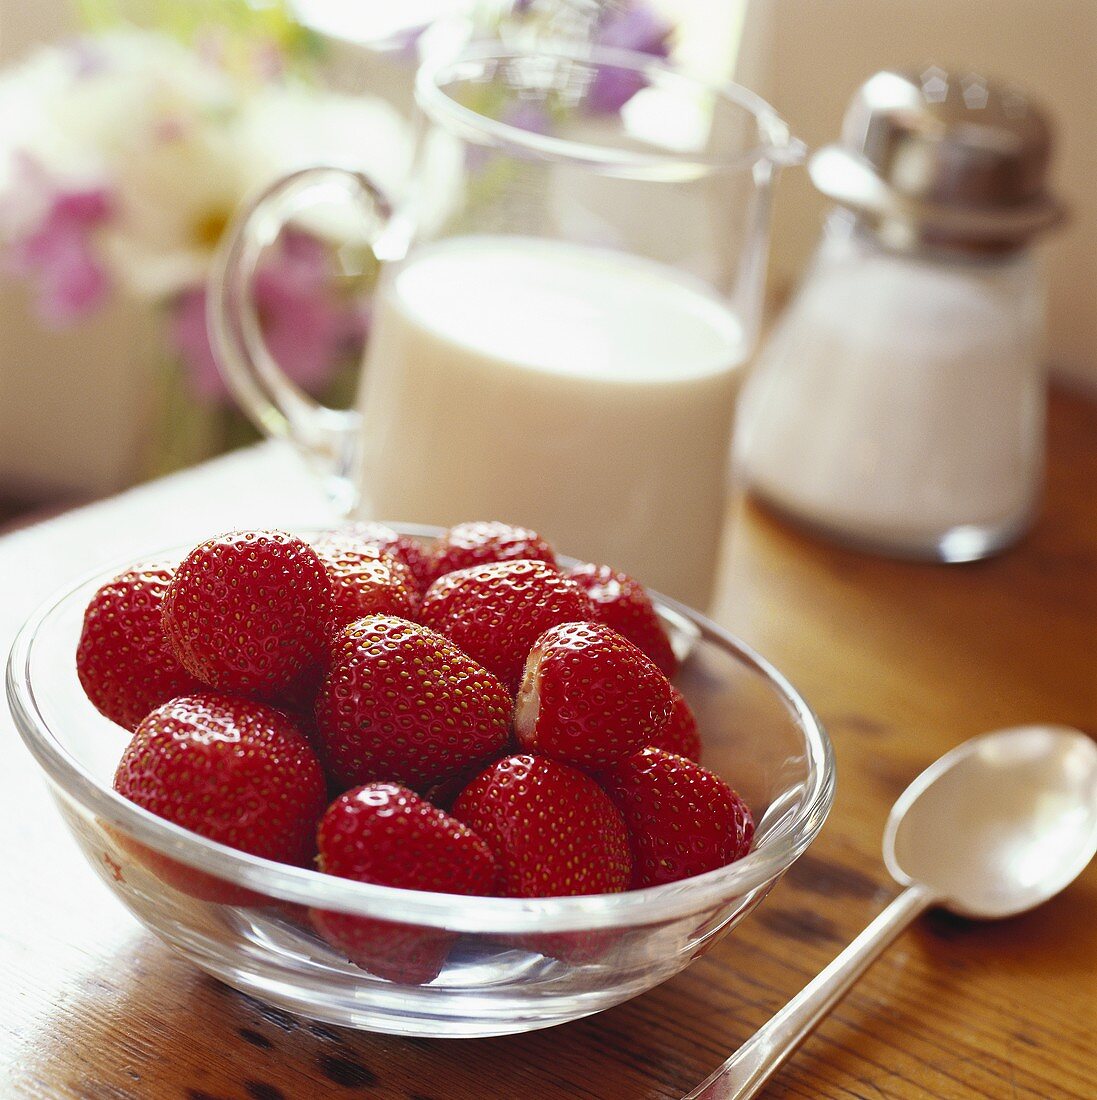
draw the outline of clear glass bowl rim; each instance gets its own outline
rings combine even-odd
[[[669,167],[695,175],[747,171],[763,160],[785,168],[802,162],[807,149],[803,142],[792,136],[788,126],[775,109],[756,93],[736,83],[707,81],[693,76],[651,55],[625,49],[549,41],[532,48],[507,47],[494,41],[470,44],[455,55],[442,53],[421,63],[415,79],[415,102],[426,118],[459,134],[465,140],[534,157],[610,171],[649,172]],[[664,83],[670,82],[710,93],[753,116],[759,140],[752,147],[728,158],[673,151],[645,152],[630,151],[588,141],[575,141],[530,131],[484,115],[456,101],[444,88],[447,83],[467,83],[460,70],[474,64],[538,58],[627,70]]]
[[[454,931],[506,935],[537,931],[575,931],[648,925],[696,913],[764,886],[785,871],[814,839],[826,819],[834,796],[835,764],[832,744],[820,721],[782,673],[743,642],[692,609],[653,592],[652,597],[662,609],[690,621],[704,640],[713,642],[768,680],[794,717],[803,735],[808,771],[800,808],[772,830],[755,850],[736,863],[679,882],[621,893],[557,898],[487,898],[407,890],[361,883],[256,857],[205,838],[154,815],[100,784],[61,745],[41,712],[29,671],[36,638],[44,623],[89,582],[104,582],[136,562],[183,556],[193,544],[129,557],[106,568],[98,568],[50,596],[29,616],[14,641],[7,664],[7,697],[20,737],[49,780],[98,819],[108,822],[139,842],[192,867],[282,901]],[[443,529],[421,525],[393,524],[400,532],[435,539]],[[305,539],[317,532],[298,531]]]

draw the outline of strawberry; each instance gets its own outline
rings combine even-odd
[[[491,895],[496,874],[495,861],[488,846],[471,829],[403,786],[387,782],[373,782],[348,791],[332,802],[321,819],[317,833],[318,867],[326,873],[359,881],[401,888],[464,895]]]
[[[522,749],[551,756],[571,765],[595,770],[627,757],[650,743],[664,729],[672,710],[672,686],[660,670],[640,649],[608,626],[598,623],[568,623],[550,628],[537,639],[529,655],[517,697],[514,722],[517,741]]]
[[[483,769],[482,763],[477,766],[454,773],[439,781],[421,787],[421,797],[436,807],[450,813],[457,798],[464,789]]]
[[[315,828],[326,803],[326,782],[318,759],[292,721],[285,714],[261,703],[208,693],[180,696],[152,711],[140,723],[116,770],[114,789],[129,800],[163,818],[207,838],[257,856],[300,866],[307,865],[314,851]],[[160,855],[151,868],[178,888],[209,900],[238,904],[237,893],[244,892]]]
[[[174,697],[202,689],[200,683],[178,663],[164,635],[161,622],[162,603],[175,569],[164,562],[133,566],[100,588],[94,595],[85,612],[76,658],[77,674],[88,699],[107,718],[132,731],[150,710]]]
[[[476,832],[493,851],[500,873],[499,891],[506,897],[565,896],[623,891],[628,886],[631,868],[627,836],[622,817],[599,786],[586,774],[549,758],[523,754],[499,760],[474,779],[455,801],[453,815]]]
[[[594,608],[594,618],[609,625],[644,651],[659,667],[667,677],[673,676],[677,668],[677,659],[649,596],[641,584],[626,574],[603,565],[584,564],[574,567],[565,573],[587,593]]]
[[[672,706],[669,720],[660,732],[648,742],[648,747],[655,748],[684,757],[695,762],[700,762],[702,744],[697,722],[683,694],[673,684],[671,688]]]
[[[377,918],[366,918],[331,910],[313,908],[307,911],[314,930],[342,956],[361,969],[392,982],[412,986],[425,985],[438,976],[456,938],[456,933]]]
[[[163,628],[180,664],[200,680],[221,691],[274,699],[324,655],[332,587],[326,569],[314,550],[295,536],[279,531],[247,531],[227,534],[209,540],[192,550],[177,569],[163,602]]]
[[[449,529],[435,547],[432,564],[432,579],[457,570],[494,562],[516,560],[538,560],[556,568],[556,559],[553,549],[542,537],[532,530],[495,521],[477,521],[459,524]]]
[[[375,522],[355,522],[341,526],[335,533],[342,537],[352,539],[358,544],[372,546],[388,553],[410,569],[418,593],[424,592],[433,579],[433,556],[415,537],[399,533],[387,525]]]
[[[623,815],[629,832],[633,862],[632,887],[636,888],[672,882],[719,868],[748,854],[755,827],[748,807],[723,779],[687,758],[651,748],[647,748],[602,772],[600,778],[606,791]]]
[[[548,628],[561,623],[591,619],[591,604],[580,588],[543,561],[519,560],[467,568],[439,577],[424,594],[419,613],[420,621],[447,637],[496,676],[513,692],[518,687],[527,656],[537,638]]]
[[[382,777],[418,786],[430,784],[464,768],[485,763],[507,749],[512,699],[500,682],[447,639],[425,627],[395,617],[375,615],[353,622],[338,635],[332,647],[331,668],[316,700],[316,721],[331,779],[345,788]]]
[[[319,868],[326,873],[359,881],[406,889],[465,895],[489,895],[496,880],[495,861],[488,846],[469,828],[404,787],[391,783],[372,783],[344,793],[331,804],[321,820],[317,834]],[[317,931],[358,965],[390,980],[419,985],[431,980],[438,974],[455,935],[450,932],[314,909],[311,915]]]
[[[355,620],[371,614],[389,614],[404,618],[412,617],[418,600],[418,588],[409,568],[399,559],[375,545],[366,544],[341,531],[327,533],[315,542],[313,546],[327,570],[332,582],[331,633]]]
[[[315,728],[313,715],[315,700],[326,674],[327,658],[326,653],[320,660],[307,666],[296,676],[292,682],[273,695],[266,697],[263,701],[274,707],[287,713],[303,732],[309,727]],[[314,738],[310,738],[310,743],[314,743]]]

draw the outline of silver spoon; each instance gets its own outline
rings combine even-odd
[[[1097,743],[1071,727],[1042,725],[1007,729],[975,737],[946,754],[914,780],[893,807],[883,837],[883,857],[891,875],[907,888],[825,969],[684,1100],[746,1100],[753,1097],[877,957],[923,910],[938,905],[966,918],[993,919],[1016,915],[1049,900],[1077,877],[1097,852]]]

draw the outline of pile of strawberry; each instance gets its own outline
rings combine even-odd
[[[213,840],[263,857],[365,882],[455,894],[530,897],[614,892],[671,882],[725,865],[748,853],[753,835],[751,812],[725,781],[700,765],[698,726],[683,695],[669,682],[678,662],[649,598],[638,582],[603,565],[559,569],[552,548],[532,531],[497,522],[454,526],[432,549],[379,524],[352,524],[310,543],[281,531],[239,531],[201,543],[177,565],[154,563],[133,567],[99,590],[87,608],[77,656],[77,673],[90,700],[103,714],[134,733],[115,774],[115,790],[151,812]],[[313,924],[351,956],[375,923],[314,910]]]

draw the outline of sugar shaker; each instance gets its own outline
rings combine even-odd
[[[919,75],[880,71],[859,88],[845,113],[840,142],[817,151],[808,167],[815,186],[836,203],[804,281],[761,352],[739,401],[735,465],[751,491],[774,509],[836,540],[894,556],[953,561],[977,560],[1010,544],[1026,530],[1038,505],[1043,469],[1046,382],[1041,360],[1045,281],[1034,238],[1063,220],[1063,205],[1046,190],[1052,131],[1047,116],[1029,97],[1013,87],[933,68]]]

